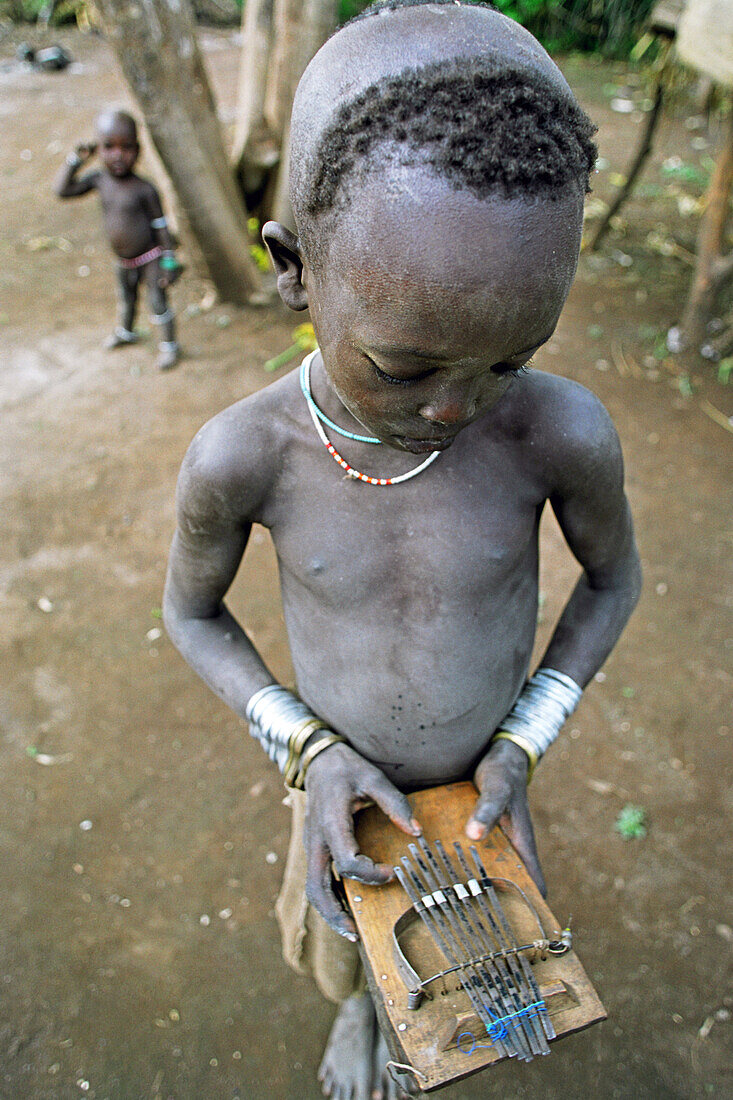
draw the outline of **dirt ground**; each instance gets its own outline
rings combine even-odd
[[[114,279],[94,197],[61,205],[49,190],[64,154],[87,134],[100,106],[130,101],[110,52],[101,39],[61,33],[78,64],[63,74],[35,73],[13,62],[14,37],[0,44],[1,295],[0,572],[1,722],[0,885],[4,913],[0,951],[0,1096],[13,1099],[316,1100],[315,1073],[334,1010],[282,964],[273,910],[289,830],[279,777],[239,721],[200,684],[162,633],[159,611],[178,466],[197,427],[217,410],[267,382],[264,360],[287,346],[297,319],[278,308],[249,312],[197,308],[205,288],[187,273],[173,292],[186,360],[171,374],[156,373],[152,341],[110,355],[100,349],[114,317]],[[557,335],[537,357],[539,367],[577,378],[602,397],[620,429],[645,572],[645,591],[631,625],[536,777],[531,798],[553,911],[572,920],[576,946],[608,1010],[607,1022],[557,1045],[552,1056],[527,1066],[505,1065],[446,1090],[445,1097],[656,1098],[731,1097],[732,925],[730,892],[731,599],[728,593],[731,435],[720,419],[732,412],[729,393],[709,366],[680,364],[666,357],[659,337],[678,316],[688,278],[700,174],[717,147],[718,126],[705,131],[688,102],[667,110],[652,162],[620,228],[597,257],[585,255]],[[593,197],[607,197],[636,140],[644,115],[617,107],[646,95],[621,66],[569,59],[564,69],[599,125],[602,162]],[[263,531],[256,532],[231,599],[273,670],[287,682],[290,676],[272,552]],[[545,521],[539,646],[543,645],[576,573],[554,525]],[[230,123],[236,84],[237,36],[221,32],[202,36],[224,123]],[[626,803],[645,808],[647,836],[627,841],[613,827]]]

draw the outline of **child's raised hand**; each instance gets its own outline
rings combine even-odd
[[[341,906],[332,889],[331,876],[332,861],[340,875],[373,885],[385,884],[395,876],[390,864],[377,864],[359,852],[353,829],[353,814],[370,801],[374,801],[401,831],[414,837],[422,832],[406,796],[395,787],[379,769],[342,742],[321,752],[308,769],[306,784],[308,803],[305,832],[307,863],[306,896],[334,931],[355,942],[357,938],[354,922]]]
[[[78,144],[75,149],[75,153],[81,162],[86,162],[93,157],[97,149],[97,143],[93,142]]]
[[[527,799],[528,757],[520,747],[503,738],[494,742],[476,768],[474,782],[479,791],[479,798],[466,827],[466,835],[473,840],[481,840],[499,821],[543,896],[547,896],[545,881],[539,861]]]

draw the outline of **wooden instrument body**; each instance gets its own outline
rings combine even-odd
[[[416,1009],[408,1008],[408,989],[395,961],[392,930],[411,905],[398,881],[376,888],[345,878],[344,889],[359,932],[361,953],[379,1020],[395,1061],[415,1067],[421,1089],[428,1092],[484,1069],[499,1058],[455,973],[439,978],[427,986],[427,994]],[[605,1010],[572,948],[561,956],[535,954],[532,969],[558,1038],[605,1019]],[[451,851],[454,840],[466,847],[465,826],[478,796],[472,784],[463,782],[411,794],[409,799],[429,844],[438,839]],[[489,877],[514,883],[526,896],[550,938],[560,939],[560,927],[504,833],[496,827],[487,839],[476,844]],[[408,854],[409,837],[396,828],[377,807],[371,807],[357,816],[356,833],[360,850],[378,862],[399,866],[401,858]],[[421,921],[417,919],[398,940],[406,958],[423,980],[448,968],[448,964]],[[518,944],[532,943],[540,938],[537,920],[517,890],[499,887],[500,901]]]

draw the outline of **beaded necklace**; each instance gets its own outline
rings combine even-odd
[[[406,481],[414,477],[428,467],[441,454],[437,450],[431,453],[420,465],[406,473],[389,478],[375,478],[355,470],[335,449],[327,437],[321,424],[322,420],[337,431],[344,435],[361,442],[380,444],[382,441],[376,438],[359,436],[340,428],[324,415],[314,401],[310,387],[310,369],[312,360],[317,352],[313,352],[302,362],[300,373],[301,385],[314,426],[319,437],[332,457],[346,472],[347,476],[371,485],[386,486]]]
[[[381,444],[381,440],[375,437],[370,437],[356,434],[340,427],[325,414],[316,404],[310,388],[310,367],[313,359],[317,353],[317,348],[303,360],[300,370],[300,379],[301,389],[311,410],[315,413],[322,422],[341,435],[356,441],[371,444]]]

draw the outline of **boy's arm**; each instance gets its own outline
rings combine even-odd
[[[255,479],[235,492],[235,474],[217,454],[217,442],[222,433],[214,424],[204,427],[190,447],[179,476],[177,494],[177,525],[170,553],[163,603],[164,620],[169,635],[186,660],[224,702],[244,719],[248,700],[256,691],[275,682],[240,625],[231,615],[224,604],[224,597],[233,580],[247,544],[251,526],[243,517],[256,504],[259,488]],[[234,509],[233,500],[242,506]]]
[[[175,245],[171,236],[158,191],[153,184],[148,183],[148,189],[145,196],[145,203],[150,218],[150,222],[156,241],[165,251],[170,252],[174,251]]]
[[[94,144],[78,145],[76,150],[67,156],[64,164],[58,174],[54,184],[55,194],[60,198],[69,198],[82,195],[96,188],[100,174],[98,170],[88,173],[81,177],[77,177],[77,173],[81,167],[91,159],[96,149]]]
[[[240,434],[242,449],[253,451],[252,432],[242,433],[219,418],[200,432],[188,452],[179,477],[177,500],[177,526],[171,550],[163,602],[164,620],[169,636],[187,661],[221,699],[244,719],[251,696],[276,682],[238,622],[234,619],[223,602],[244,553],[251,525],[245,517],[256,515],[269,480],[265,459],[250,463],[254,476],[244,479],[239,472],[229,473],[220,455],[232,447],[227,440]],[[334,895],[331,880],[331,860],[341,873],[368,883],[383,883],[394,877],[390,866],[378,864],[359,854],[353,831],[353,813],[371,799],[404,831],[416,836],[420,832],[406,797],[374,766],[347,745],[338,743],[319,753],[307,771],[308,817],[306,825],[307,893],[310,901],[338,933],[355,940],[355,926]],[[272,454],[275,449],[271,444],[257,450],[258,456]]]
[[[553,483],[548,497],[569,547],[583,570],[558,623],[539,666],[563,674],[583,689],[605,661],[619,637],[640,595],[641,571],[628,504],[623,487],[623,463],[617,434],[605,410],[593,396],[580,390],[563,420],[567,424],[569,411],[573,428],[552,441],[552,458],[547,451]],[[511,740],[495,739],[475,772],[481,794],[466,831],[477,840],[502,817],[511,840],[539,884],[543,885],[526,797],[529,756]]]

